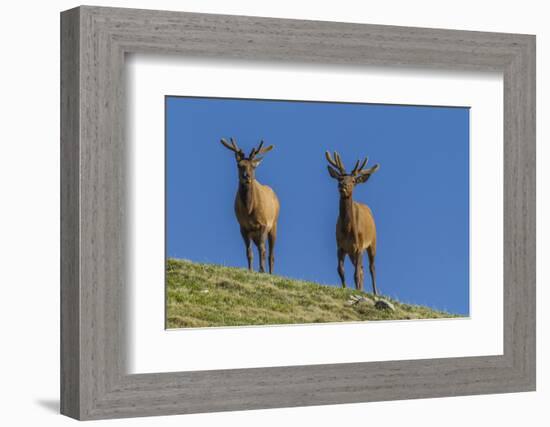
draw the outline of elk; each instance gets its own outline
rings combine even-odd
[[[258,147],[253,148],[248,156],[238,147],[234,139],[230,137],[230,144],[223,137],[220,142],[228,149],[234,152],[238,170],[238,187],[234,204],[235,215],[240,226],[240,230],[246,249],[249,270],[253,270],[253,253],[251,242],[256,245],[259,255],[259,272],[265,272],[265,261],[266,255],[265,242],[267,237],[269,248],[269,272],[273,274],[274,262],[274,249],[277,233],[277,224],[280,207],[279,201],[275,193],[269,186],[263,185],[255,179],[255,171],[263,158],[257,156],[273,150],[273,145],[263,148],[264,141],[261,141]]]
[[[375,272],[376,240],[376,228],[372,212],[367,205],[353,201],[353,192],[355,185],[366,182],[380,167],[378,163],[369,169],[364,169],[367,163],[368,157],[362,161],[358,160],[350,174],[346,173],[344,165],[339,154],[334,151],[334,159],[327,150],[325,154],[328,163],[327,167],[330,176],[338,181],[338,189],[340,194],[339,209],[339,214],[336,226],[336,236],[338,265],[337,270],[343,287],[346,288],[344,266],[345,256],[349,256],[355,268],[355,285],[357,290],[363,290],[364,275],[363,270],[363,254],[366,250],[368,255],[373,294],[377,295]]]

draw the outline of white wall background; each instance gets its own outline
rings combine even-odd
[[[0,232],[0,316],[1,334],[0,420],[3,426],[40,425],[44,427],[71,424],[72,420],[58,415],[59,349],[59,11],[76,6],[79,2],[58,0],[49,2],[5,2],[2,7],[0,85]],[[549,228],[543,219],[549,217],[548,170],[543,168],[550,160],[549,147],[542,142],[548,139],[549,125],[542,120],[550,116],[548,80],[550,73],[550,28],[544,1],[477,1],[465,0],[449,2],[434,0],[367,2],[344,0],[333,2],[282,0],[263,2],[251,0],[94,1],[98,5],[160,9],[368,23],[527,33],[537,34],[538,114],[538,275],[538,392],[299,408],[108,421],[109,425],[126,426],[167,425],[208,426],[247,426],[314,425],[319,426],[351,425],[464,426],[468,424],[510,426],[524,425],[543,426],[549,423],[550,373],[547,362],[550,339],[547,326],[550,315],[544,309],[549,301],[550,293],[544,286],[550,278],[547,265]]]

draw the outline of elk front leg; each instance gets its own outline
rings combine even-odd
[[[259,256],[260,260],[260,266],[259,270],[262,274],[263,273],[265,272],[266,250],[265,242],[267,238],[267,234],[266,232],[262,232],[256,239],[255,237],[255,243],[258,249]]]
[[[253,252],[251,244],[251,240],[246,231],[241,227],[240,231],[244,242],[247,253],[248,267],[248,269],[252,271],[253,269]]]
[[[260,272],[263,273],[265,272],[265,268],[266,254],[265,240],[261,240],[258,245],[258,248],[260,260]]]
[[[373,291],[374,295],[378,295],[376,284],[375,260],[375,252],[372,246],[367,249],[367,253],[369,258],[369,266],[372,283]]]
[[[363,289],[363,260],[362,253],[358,252],[360,253],[355,254],[353,258],[353,262],[355,267],[355,273],[354,277],[355,281],[356,289],[362,291]]]
[[[346,288],[345,278],[345,274],[344,263],[346,254],[343,250],[339,248],[337,252],[338,261],[338,265],[337,269],[341,282],[343,288]]]
[[[274,249],[277,233],[277,223],[275,223],[268,234],[269,254],[269,273],[271,274],[273,273],[274,265]]]

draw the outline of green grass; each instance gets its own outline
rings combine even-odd
[[[351,305],[346,304],[353,294],[373,299],[372,294],[364,293],[353,289],[322,285],[316,283],[296,280],[280,276],[250,272],[245,269],[209,264],[201,264],[183,260],[169,259],[166,266],[167,296],[167,328],[282,324],[293,324],[382,320],[439,318],[458,316],[421,306],[404,304],[393,299],[383,297],[394,305],[395,311],[381,310],[364,303]]]

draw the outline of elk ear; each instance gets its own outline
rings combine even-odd
[[[262,149],[257,153],[259,154],[264,154],[270,151],[274,148],[274,145],[271,145],[267,147]]]
[[[332,166],[327,165],[327,168],[329,173],[331,177],[335,179],[339,179],[340,177],[340,173],[331,167]]]
[[[380,168],[380,164],[377,164],[372,167],[362,172],[361,173],[361,174],[356,177],[355,178],[355,183],[357,184],[366,182],[374,172],[375,172]]]
[[[254,168],[258,167],[261,162],[263,159],[263,157],[259,157],[257,158],[256,158],[252,160],[252,164]]]

